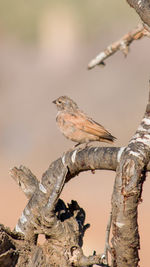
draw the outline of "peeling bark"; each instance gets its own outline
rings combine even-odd
[[[22,166],[19,168],[14,167],[11,171],[11,175],[20,187],[29,200],[19,219],[13,232],[0,224],[0,266],[33,267],[46,267],[53,266],[62,267],[80,266],[84,267],[96,264],[100,266],[108,266],[108,260],[107,253],[110,252],[112,259],[112,267],[137,267],[139,260],[138,250],[140,246],[139,242],[138,219],[138,205],[141,200],[142,186],[146,176],[146,172],[150,170],[150,98],[145,114],[135,134],[130,141],[127,147],[93,147],[77,148],[67,152],[58,159],[52,163],[39,181],[30,170]],[[101,169],[106,170],[116,171],[116,176],[112,198],[112,215],[107,226],[106,241],[104,252],[98,255],[84,256],[82,248],[84,235],[90,224],[85,224],[85,211],[74,201],[67,205],[60,198],[64,185],[81,172],[90,170],[93,171]],[[132,41],[137,40],[145,36],[150,36],[149,29],[144,26],[143,25],[126,35],[120,40],[109,47],[95,59],[88,67],[91,68],[98,64],[104,64],[104,60],[120,49],[127,55],[128,48]],[[150,26],[150,0],[126,0],[137,12],[145,23]],[[43,233],[45,240],[43,245],[38,245],[38,235]],[[111,247],[109,243],[109,236],[111,225],[113,235]]]
[[[112,241],[113,249],[112,247],[113,255],[113,267],[119,266],[124,267],[130,266],[134,267],[138,266],[139,257],[138,252],[140,246],[139,242],[138,221],[138,205],[141,200],[142,186],[146,176],[146,170],[150,155],[150,99],[149,99],[144,118],[143,118],[139,127],[122,154],[121,159],[116,171],[116,176],[112,198],[112,228],[113,236]]]
[[[113,257],[113,266],[137,266],[138,260],[139,237],[137,223],[137,206],[140,199],[145,172],[143,171],[149,159],[149,153],[146,148],[148,140],[147,132],[149,129],[149,117],[144,117],[136,133],[131,140],[127,148],[105,147],[87,147],[83,149],[77,149],[69,151],[60,158],[52,163],[42,177],[40,183],[30,170],[22,166],[19,168],[14,167],[10,172],[13,178],[21,188],[29,201],[20,218],[16,226],[17,235],[23,236],[23,239],[11,239],[12,244],[6,253],[1,253],[1,260],[6,260],[11,258],[15,254],[14,260],[18,262],[15,266],[36,266],[37,262],[41,266],[90,266],[97,264],[107,266],[107,248]],[[83,171],[92,170],[104,169],[116,171],[117,172],[112,201],[113,234],[112,249],[108,243],[108,237],[104,253],[87,257],[85,257],[82,250],[83,238],[85,232],[89,225],[84,225],[85,217],[85,211],[74,201],[67,207],[63,201],[59,199],[62,190],[65,183]],[[37,244],[37,239],[39,234],[45,235],[45,243],[41,246]],[[18,254],[21,249],[23,254]],[[111,220],[108,225],[111,226]],[[126,265],[128,256],[128,265]]]
[[[146,23],[150,28],[150,1],[148,0],[127,0],[128,4],[135,9],[138,14],[144,23]]]

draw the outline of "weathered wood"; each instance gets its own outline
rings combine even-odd
[[[144,23],[146,23],[150,28],[150,1],[148,0],[127,0],[128,4],[135,9],[138,14]]]
[[[122,154],[121,159],[116,171],[116,176],[112,198],[112,225],[113,237],[112,241],[113,247],[112,249],[114,257],[113,262],[113,267],[127,267],[131,266],[133,267],[137,267],[139,259],[138,252],[140,246],[139,242],[138,221],[138,205],[141,200],[142,186],[146,176],[146,171],[147,165],[149,161],[150,155],[150,101],[147,106],[145,114],[143,119],[135,134],[132,138]]]

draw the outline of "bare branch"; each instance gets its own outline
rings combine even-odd
[[[138,14],[144,23],[146,23],[150,28],[150,1],[148,0],[127,0],[128,4],[135,9]]]
[[[106,147],[86,147],[83,149],[79,148],[69,151],[60,158],[52,163],[43,175],[40,183],[33,174],[25,167],[16,168],[12,169],[11,174],[20,186],[27,197],[31,196],[31,197],[16,226],[16,232],[24,234],[25,240],[29,241],[32,245],[36,245],[37,235],[42,232],[47,238],[47,246],[51,252],[55,246],[55,250],[56,252],[59,245],[59,253],[58,262],[60,262],[61,256],[59,255],[65,255],[63,266],[83,266],[83,264],[106,264],[107,255],[102,254],[85,257],[81,248],[82,246],[82,238],[86,229],[88,228],[88,225],[84,225],[85,213],[75,202],[71,203],[67,208],[63,202],[58,201],[60,195],[65,182],[67,182],[82,171],[104,169],[117,171],[116,181],[114,189],[115,195],[112,199],[116,206],[121,204],[121,216],[124,211],[124,206],[132,194],[137,195],[136,204],[140,197],[142,189],[141,190],[142,182],[141,177],[144,177],[142,170],[148,164],[150,154],[146,152],[149,145],[149,135],[147,135],[150,125],[149,120],[150,112],[149,103],[148,103],[145,116],[135,135],[129,143],[128,148]],[[113,205],[113,227],[120,227],[124,226],[124,221],[115,221],[115,213],[116,211]],[[140,185],[139,185],[135,179],[136,171],[140,169],[141,170],[139,176]],[[108,239],[110,228],[110,224],[107,233],[107,237],[105,253],[109,248]],[[48,263],[55,255],[45,256]],[[114,246],[113,250],[111,250],[114,256],[114,261],[115,263],[116,247]],[[121,199],[116,205],[115,201],[119,195]],[[131,177],[131,184],[127,181],[133,173],[133,180]],[[133,164],[135,156],[137,157],[138,163]],[[135,241],[136,247],[133,251],[137,250],[138,241]],[[115,193],[119,186],[119,191],[118,195]],[[123,178],[121,178],[121,172],[123,169]],[[134,167],[137,166],[137,168],[134,174]],[[121,167],[117,168],[119,161]],[[43,256],[44,251],[42,248],[41,252]],[[32,255],[32,261],[36,255]],[[123,168],[121,164],[126,164]],[[128,175],[126,179],[126,169]],[[134,229],[134,233],[139,233]],[[131,163],[129,164],[130,158],[131,156]],[[33,189],[30,190],[30,184]],[[114,235],[113,244],[114,244],[115,237]],[[138,188],[135,187],[138,184]],[[59,239],[59,244],[57,243]]]
[[[53,224],[56,218],[55,219],[55,215],[53,219],[52,213],[55,207],[56,202],[57,202],[64,183],[65,178],[68,171],[67,167],[63,164],[61,158],[53,163],[52,163],[47,172],[44,173],[42,179],[31,198],[23,212],[16,226],[15,230],[24,234],[25,234],[27,240],[29,235],[30,236],[30,240],[36,241],[35,237],[35,233],[34,231],[38,228],[39,222],[45,220],[45,224],[48,219],[51,219],[51,223]]]
[[[77,148],[71,151],[66,152],[62,157],[52,163],[48,169],[45,173],[49,176],[52,165],[57,166],[61,160],[65,166],[67,166],[68,170],[66,177],[65,183],[69,181],[72,178],[77,175],[81,172],[91,170],[110,170],[115,171],[118,163],[120,159],[122,153],[125,148],[123,147],[87,147],[81,150]],[[32,173],[29,169],[24,166],[20,166],[19,168],[15,167],[9,171],[12,177],[17,183],[21,188],[24,193],[28,198],[32,198],[31,197],[38,188],[45,190],[42,185]],[[58,187],[58,184],[54,184],[54,186]]]
[[[29,170],[22,166],[20,169],[15,168],[11,170],[11,175],[19,184],[28,198],[29,192],[32,197],[27,205],[20,218],[16,226],[16,231],[27,234],[28,230],[34,235],[34,233],[38,227],[37,221],[40,217],[44,217],[46,221],[54,222],[56,218],[53,216],[52,212],[59,197],[64,183],[68,181],[78,174],[83,171],[104,169],[109,170],[116,170],[118,162],[120,161],[120,158],[125,148],[109,147],[88,147],[82,150],[76,149],[70,152],[70,151],[65,154],[60,158],[52,163],[48,169],[43,176],[40,184],[37,180]]]
[[[70,152],[66,152],[62,157],[55,161],[58,162],[60,161],[58,160],[62,160],[64,164],[66,164],[68,171],[66,177],[65,183],[77,175],[81,172],[91,170],[91,171],[98,170],[107,170],[116,171],[117,165],[120,160],[120,158],[125,148],[126,147],[88,147],[82,150],[78,149],[73,150]],[[15,167],[9,171],[12,177],[17,183],[28,198],[32,196],[36,190],[39,186],[42,190],[42,185],[37,179],[31,172],[29,169],[24,166],[20,166],[19,168]],[[147,171],[150,171],[150,161],[147,166]],[[48,174],[48,171],[50,167],[49,167],[47,171]],[[56,185],[53,186],[57,186],[57,183]]]
[[[88,65],[88,69],[92,69],[93,68],[97,65],[105,65],[104,61],[109,57],[116,53],[118,51],[124,52],[123,53],[126,57],[129,51],[129,47],[133,41],[138,40],[146,36],[149,37],[150,37],[150,32],[143,26],[145,25],[140,24],[139,26],[125,35],[118,41],[117,41],[110,45],[102,52],[95,57]]]
[[[21,165],[19,169],[15,167],[9,171],[12,177],[17,183],[21,188],[24,193],[29,200],[33,194],[38,186],[39,183],[37,179],[31,172],[29,169]]]
[[[121,159],[116,171],[116,177],[115,181],[113,194],[112,199],[112,220],[113,238],[112,240],[114,257],[112,266],[128,266],[137,267],[139,259],[138,255],[139,243],[139,238],[137,218],[137,212],[138,204],[141,200],[142,186],[145,179],[147,165],[149,161],[150,155],[150,108],[149,101],[148,103],[144,117],[134,136],[132,138],[122,154]],[[122,257],[118,256],[122,254]]]

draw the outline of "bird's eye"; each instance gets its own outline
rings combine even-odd
[[[58,103],[61,104],[61,102],[62,101],[58,100]]]

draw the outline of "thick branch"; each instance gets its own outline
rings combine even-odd
[[[31,240],[31,234],[33,237],[33,243],[34,241],[34,236],[37,231],[38,226],[40,221],[45,224],[49,223],[54,224],[56,221],[53,211],[60,195],[64,183],[68,181],[80,172],[85,170],[106,169],[115,170],[117,165],[117,157],[118,155],[118,160],[124,148],[98,148],[88,147],[82,150],[78,149],[74,150],[65,154],[60,158],[52,163],[48,169],[44,174],[40,184],[34,175],[27,168],[23,167],[19,169],[15,168],[11,170],[11,175],[17,182],[21,187],[27,197],[32,197],[23,212],[16,226],[16,231],[19,232],[24,233],[27,239],[28,233]]]
[[[150,33],[143,25],[139,25],[137,28],[131,31],[125,35],[118,41],[117,41],[110,45],[102,52],[95,57],[88,65],[88,69],[92,69],[93,68],[97,65],[105,65],[104,61],[109,57],[116,53],[118,51],[122,51],[126,57],[129,51],[129,47],[133,41],[138,40],[146,36],[149,37],[150,37]]]
[[[40,215],[48,219],[49,217],[55,221],[55,218],[51,212],[52,212],[59,197],[63,186],[65,182],[69,181],[69,180],[83,171],[104,169],[107,170],[116,170],[118,162],[119,162],[121,155],[125,148],[109,147],[88,147],[82,150],[76,149],[67,153],[57,160],[53,162],[43,176],[40,184],[33,174],[26,168],[21,166],[18,170],[16,167],[10,171],[12,176],[17,182],[21,187],[23,191],[27,197],[32,196],[31,200],[30,200],[22,214],[16,226],[16,231],[26,234],[29,230],[34,236],[34,229],[39,226],[36,222]],[[64,170],[65,167],[65,172],[62,176],[60,175]],[[55,170],[59,170],[59,174],[57,178],[57,171]],[[150,166],[148,164],[148,170],[150,170]],[[48,212],[49,216],[47,215]]]
[[[82,239],[85,231],[88,227],[88,225],[84,225],[84,213],[81,208],[76,207],[74,204],[70,205],[68,210],[60,201],[56,204],[60,195],[63,185],[73,177],[82,171],[89,170],[93,170],[101,168],[103,169],[107,168],[114,171],[124,148],[116,148],[86,147],[84,150],[76,149],[65,154],[59,159],[52,163],[48,169],[44,174],[40,183],[32,173],[26,168],[21,166],[19,169],[15,168],[11,170],[11,175],[20,186],[27,197],[31,196],[30,200],[23,212],[16,226],[16,231],[25,235],[25,240],[29,240],[33,246],[36,241],[37,234],[42,233],[49,237],[47,246],[53,251],[53,247],[57,252],[59,249],[59,257],[58,262],[62,262],[60,255],[66,255],[64,261],[63,266],[68,266],[74,264],[74,266],[82,266],[83,263],[88,265],[95,264],[101,264],[105,262],[104,255],[96,255],[88,257],[84,256],[81,248],[82,244]],[[49,254],[50,259],[51,261],[53,256]],[[35,255],[34,254],[32,258],[33,260]]]
[[[83,149],[75,149],[70,152],[66,152],[62,157],[52,163],[46,172],[45,172],[49,178],[51,171],[51,166],[52,166],[57,166],[61,160],[66,167],[67,165],[68,171],[66,177],[65,183],[69,181],[72,178],[77,175],[81,172],[91,170],[110,170],[115,171],[118,163],[120,159],[122,153],[125,148],[123,147],[87,147]],[[31,197],[38,188],[38,186],[42,192],[43,186],[31,172],[29,169],[24,166],[20,166],[19,168],[15,167],[9,171],[12,177],[17,183],[21,188],[27,198],[31,198]],[[58,186],[57,181],[53,186]],[[53,167],[53,172],[55,168]]]
[[[141,198],[142,186],[145,179],[145,174],[147,165],[149,161],[150,153],[150,103],[148,103],[145,115],[140,124],[135,134],[132,138],[122,154],[120,162],[117,168],[113,194],[112,199],[112,217],[113,239],[112,239],[114,259],[113,263],[113,267],[121,266],[122,267],[132,266],[133,267],[137,267],[139,259],[138,255],[139,243],[139,238],[137,216],[137,208]]]
[[[126,148],[106,147],[87,147],[84,149],[76,149],[65,154],[60,158],[52,163],[48,169],[43,175],[41,182],[40,184],[34,175],[29,170],[22,166],[20,169],[14,168],[11,173],[28,198],[30,191],[31,198],[20,218],[16,227],[16,231],[24,234],[26,239],[33,243],[36,241],[36,234],[43,233],[50,237],[49,248],[54,246],[55,241],[59,240],[59,244],[55,243],[57,252],[57,244],[59,247],[66,242],[66,236],[69,236],[69,250],[65,251],[70,264],[74,264],[74,266],[81,266],[82,262],[91,262],[95,261],[95,263],[104,261],[103,256],[91,257],[85,257],[78,243],[78,238],[80,241],[80,234],[82,235],[87,227],[85,225],[78,237],[76,236],[78,232],[77,229],[79,226],[79,218],[73,217],[69,217],[69,221],[65,220],[63,224],[59,215],[54,210],[62,189],[65,183],[78,174],[83,171],[99,169],[103,169],[116,170],[119,161],[122,154]],[[145,128],[139,129],[141,135],[145,134]],[[70,231],[72,231],[72,242],[70,242]],[[70,229],[70,225],[74,225],[74,227]],[[62,251],[67,248],[63,246]],[[134,156],[134,151],[132,147],[132,152]],[[32,190],[30,190],[30,185],[32,185]],[[65,238],[64,235],[64,228],[65,232]],[[63,266],[69,266],[68,264]],[[145,123],[144,119],[143,123]]]
[[[138,14],[144,23],[146,23],[150,28],[150,1],[148,0],[127,0],[128,4],[135,9]]]
[[[124,151],[125,147],[90,147],[79,151],[76,149],[71,152],[67,152],[62,158],[62,159],[65,164],[65,160],[68,167],[68,171],[66,177],[65,183],[77,175],[81,172],[91,170],[109,170],[116,171],[117,165],[119,161],[123,151]],[[37,179],[31,172],[29,169],[24,166],[20,166],[19,168],[15,167],[9,171],[12,177],[17,183],[19,185],[26,196],[28,198],[32,196],[37,188],[40,187],[41,191],[42,189],[42,185]],[[150,171],[150,161],[147,166],[147,171]],[[58,163],[61,158],[55,161]],[[49,171],[50,166],[47,171],[47,174]],[[53,185],[57,187],[57,184]]]
[[[60,159],[53,163],[52,163],[47,172],[44,173],[41,183],[38,184],[38,186],[35,191],[28,203],[21,216],[16,227],[16,231],[25,234],[25,235],[28,240],[28,235],[29,237],[30,241],[35,242],[35,231],[38,227],[41,221],[45,220],[45,225],[46,223],[46,219],[47,213],[48,211],[49,215],[47,219],[51,219],[51,223],[55,223],[54,222],[56,218],[52,216],[53,211],[55,207],[56,202],[58,201],[59,195],[62,189],[66,175],[68,171],[66,166],[63,165],[61,159]]]
[[[17,183],[21,188],[24,193],[29,200],[37,188],[39,183],[37,179],[31,172],[29,169],[21,165],[19,169],[15,167],[9,171],[12,177]]]

